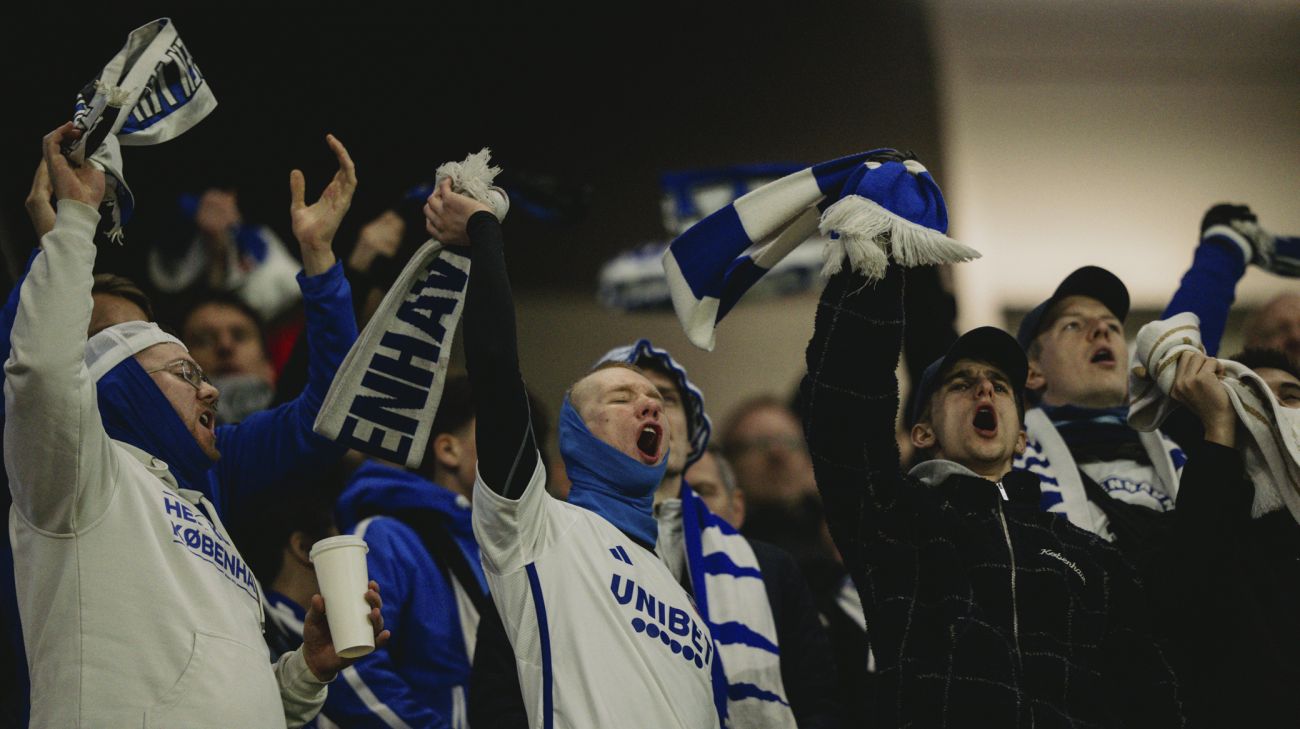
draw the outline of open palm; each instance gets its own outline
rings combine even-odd
[[[332,135],[327,135],[326,140],[339,161],[339,168],[316,202],[310,205],[305,204],[305,179],[301,170],[293,170],[290,177],[292,230],[300,245],[304,255],[332,253],[331,244],[343,217],[349,208],[357,185],[355,166],[347,151],[340,141]]]

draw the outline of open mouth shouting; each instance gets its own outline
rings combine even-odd
[[[1102,364],[1103,366],[1114,367],[1117,362],[1113,350],[1108,347],[1103,346],[1094,351],[1090,358],[1090,364]]]
[[[199,419],[199,425],[210,431],[214,431],[216,423],[216,416],[213,410],[204,409],[200,414]]]
[[[661,447],[663,440],[663,427],[657,423],[649,422],[643,424],[636,441],[637,454],[640,460],[648,465],[657,464],[661,457]]]
[[[991,404],[985,404],[978,407],[972,420],[972,424],[977,434],[985,438],[991,438],[997,435],[998,425],[998,420],[996,412]]]

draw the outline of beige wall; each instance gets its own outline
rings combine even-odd
[[[1066,273],[1086,263],[1106,266],[1127,282],[1136,306],[1162,308],[1191,257],[1203,211],[1220,200],[1249,203],[1269,229],[1300,234],[1297,175],[1300,161],[1300,4],[1278,0],[1146,2],[1074,2],[933,0],[929,4],[940,86],[946,179],[941,180],[950,207],[953,235],[983,251],[984,259],[957,269],[963,324],[998,323],[1005,308],[1027,308],[1046,296]],[[1252,270],[1239,290],[1241,302],[1254,303],[1297,283]]]
[[[644,337],[673,353],[706,395],[706,406],[716,425],[733,405],[751,394],[768,393],[791,394],[802,372],[804,349],[811,334],[816,295],[810,294],[795,297],[747,302],[731,313],[719,328],[716,348],[712,353],[697,349],[687,341],[674,314],[670,312],[623,314],[603,309],[589,296],[519,293],[517,299],[521,367],[526,382],[552,409],[551,417],[556,418],[563,391],[608,350]]]

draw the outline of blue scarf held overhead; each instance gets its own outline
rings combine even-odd
[[[128,357],[108,371],[97,383],[98,400],[102,423],[110,438],[130,444],[165,462],[181,488],[196,490],[208,495],[206,472],[214,465],[197,443],[157,385],[132,356]]]
[[[827,277],[839,271],[846,260],[852,268],[873,281],[883,278],[890,258],[904,267],[958,262],[980,257],[978,252],[947,237],[947,210],[940,190],[924,166],[890,149],[879,149],[817,164],[757,188],[695,224],[672,241],[663,259],[673,305],[689,340],[698,347],[712,351],[717,324],[759,279],[818,230],[830,238],[822,273]]]
[[[562,458],[572,484],[568,501],[599,515],[633,538],[651,547],[656,544],[658,532],[653,513],[654,494],[666,471],[667,461],[666,456],[655,466],[645,465],[600,440],[590,432],[581,417],[566,398],[561,409],[559,425],[559,439]]]

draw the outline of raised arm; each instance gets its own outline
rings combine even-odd
[[[355,166],[343,145],[331,135],[326,139],[340,167],[315,204],[305,204],[305,181],[301,172],[295,169],[290,176],[291,201],[290,212],[304,267],[297,280],[303,292],[307,324],[305,332],[309,352],[307,385],[296,398],[279,406],[254,414],[238,425],[218,427],[218,447],[223,456],[216,466],[219,495],[213,500],[235,521],[247,500],[292,476],[334,462],[346,449],[314,433],[312,427],[334,377],[358,335],[351,299],[351,289],[332,251],[332,242],[357,186]]]
[[[816,314],[814,332],[806,352],[808,372],[801,385],[805,408],[804,425],[819,491],[822,495],[832,536],[846,563],[854,572],[863,569],[866,545],[877,538],[882,514],[898,505],[900,456],[894,434],[898,400],[897,367],[903,331],[902,274],[898,266],[890,266],[883,280],[873,284],[847,268],[831,278],[821,296]]]
[[[22,517],[37,527],[59,533],[72,533],[102,512],[110,500],[114,469],[110,442],[100,419],[94,386],[83,361],[92,307],[92,273],[96,252],[92,238],[99,220],[97,209],[105,191],[104,173],[88,165],[74,169],[60,151],[61,144],[79,135],[69,122],[45,137],[44,154],[59,206],[53,229],[43,237],[42,252],[34,260],[21,290],[11,336],[11,350],[5,366],[5,461],[15,505]]]
[[[452,191],[449,181],[444,180],[430,197],[425,209],[429,232],[446,245],[468,245],[473,266],[466,296],[463,328],[467,367],[475,400],[478,467],[482,480],[495,492],[515,500],[523,494],[536,467],[538,456],[525,387],[519,368],[514,307],[505,260],[501,225],[486,205]]]

